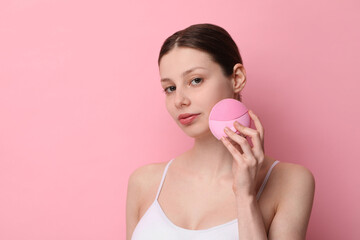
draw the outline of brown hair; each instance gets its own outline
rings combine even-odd
[[[211,57],[213,61],[219,64],[222,69],[224,76],[229,77],[233,72],[233,68],[236,63],[239,63],[243,64],[242,59],[236,44],[228,32],[219,26],[207,23],[195,24],[176,32],[167,38],[162,45],[158,59],[158,65],[160,65],[160,61],[163,56],[175,47],[189,47],[207,52]],[[237,100],[241,101],[240,91],[236,98]]]

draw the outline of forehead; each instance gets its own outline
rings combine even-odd
[[[196,66],[203,67],[209,69],[213,67],[215,63],[212,61],[211,56],[207,53],[203,51],[196,49],[185,47],[176,47],[162,57],[159,65],[160,77],[167,77],[171,78],[173,76],[179,76],[185,71]]]

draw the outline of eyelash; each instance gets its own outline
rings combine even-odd
[[[166,88],[162,91],[166,94],[170,94],[172,92],[167,92],[167,89],[171,87],[174,87],[172,86]],[[192,79],[192,81],[191,82],[195,80],[196,79],[201,79],[201,81],[199,82],[200,83],[195,85],[199,85],[202,81],[203,83],[203,79],[201,78],[197,78],[199,77]]]

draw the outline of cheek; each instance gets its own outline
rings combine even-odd
[[[212,98],[215,98],[220,100],[226,98],[231,97],[232,95],[232,88],[230,84],[230,80],[221,78],[217,78],[212,81],[213,84],[209,87],[209,92],[211,92]]]
[[[166,100],[165,104],[166,110],[169,112],[167,113],[171,113],[171,109],[169,108],[169,104]]]
[[[167,111],[170,115],[172,118],[176,120],[177,116],[175,116],[174,110],[170,105],[170,103],[166,102],[166,107]]]

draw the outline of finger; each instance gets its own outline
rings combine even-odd
[[[260,133],[260,138],[262,142],[264,138],[264,129],[258,117],[250,110],[248,112],[250,116],[253,120],[257,131]]]
[[[249,144],[249,143],[246,138],[243,137],[237,134],[227,127],[225,127],[224,132],[233,140],[240,145],[243,151],[248,157],[249,160],[252,156],[253,158],[253,153]]]
[[[260,143],[262,147],[263,151],[265,151],[264,146],[264,131],[265,131],[258,117],[250,110],[249,113],[250,116],[253,120],[256,128],[260,135]]]
[[[236,148],[227,138],[228,137],[222,137],[221,140],[225,146],[233,156],[235,160],[239,162],[239,161],[243,161],[243,159],[242,155]]]
[[[246,136],[249,136],[251,139],[254,146],[254,151],[255,149],[257,150],[262,149],[262,146],[260,136],[258,131],[254,129],[246,127],[245,126],[240,124],[239,122],[235,121],[234,124],[234,126],[238,131]]]

